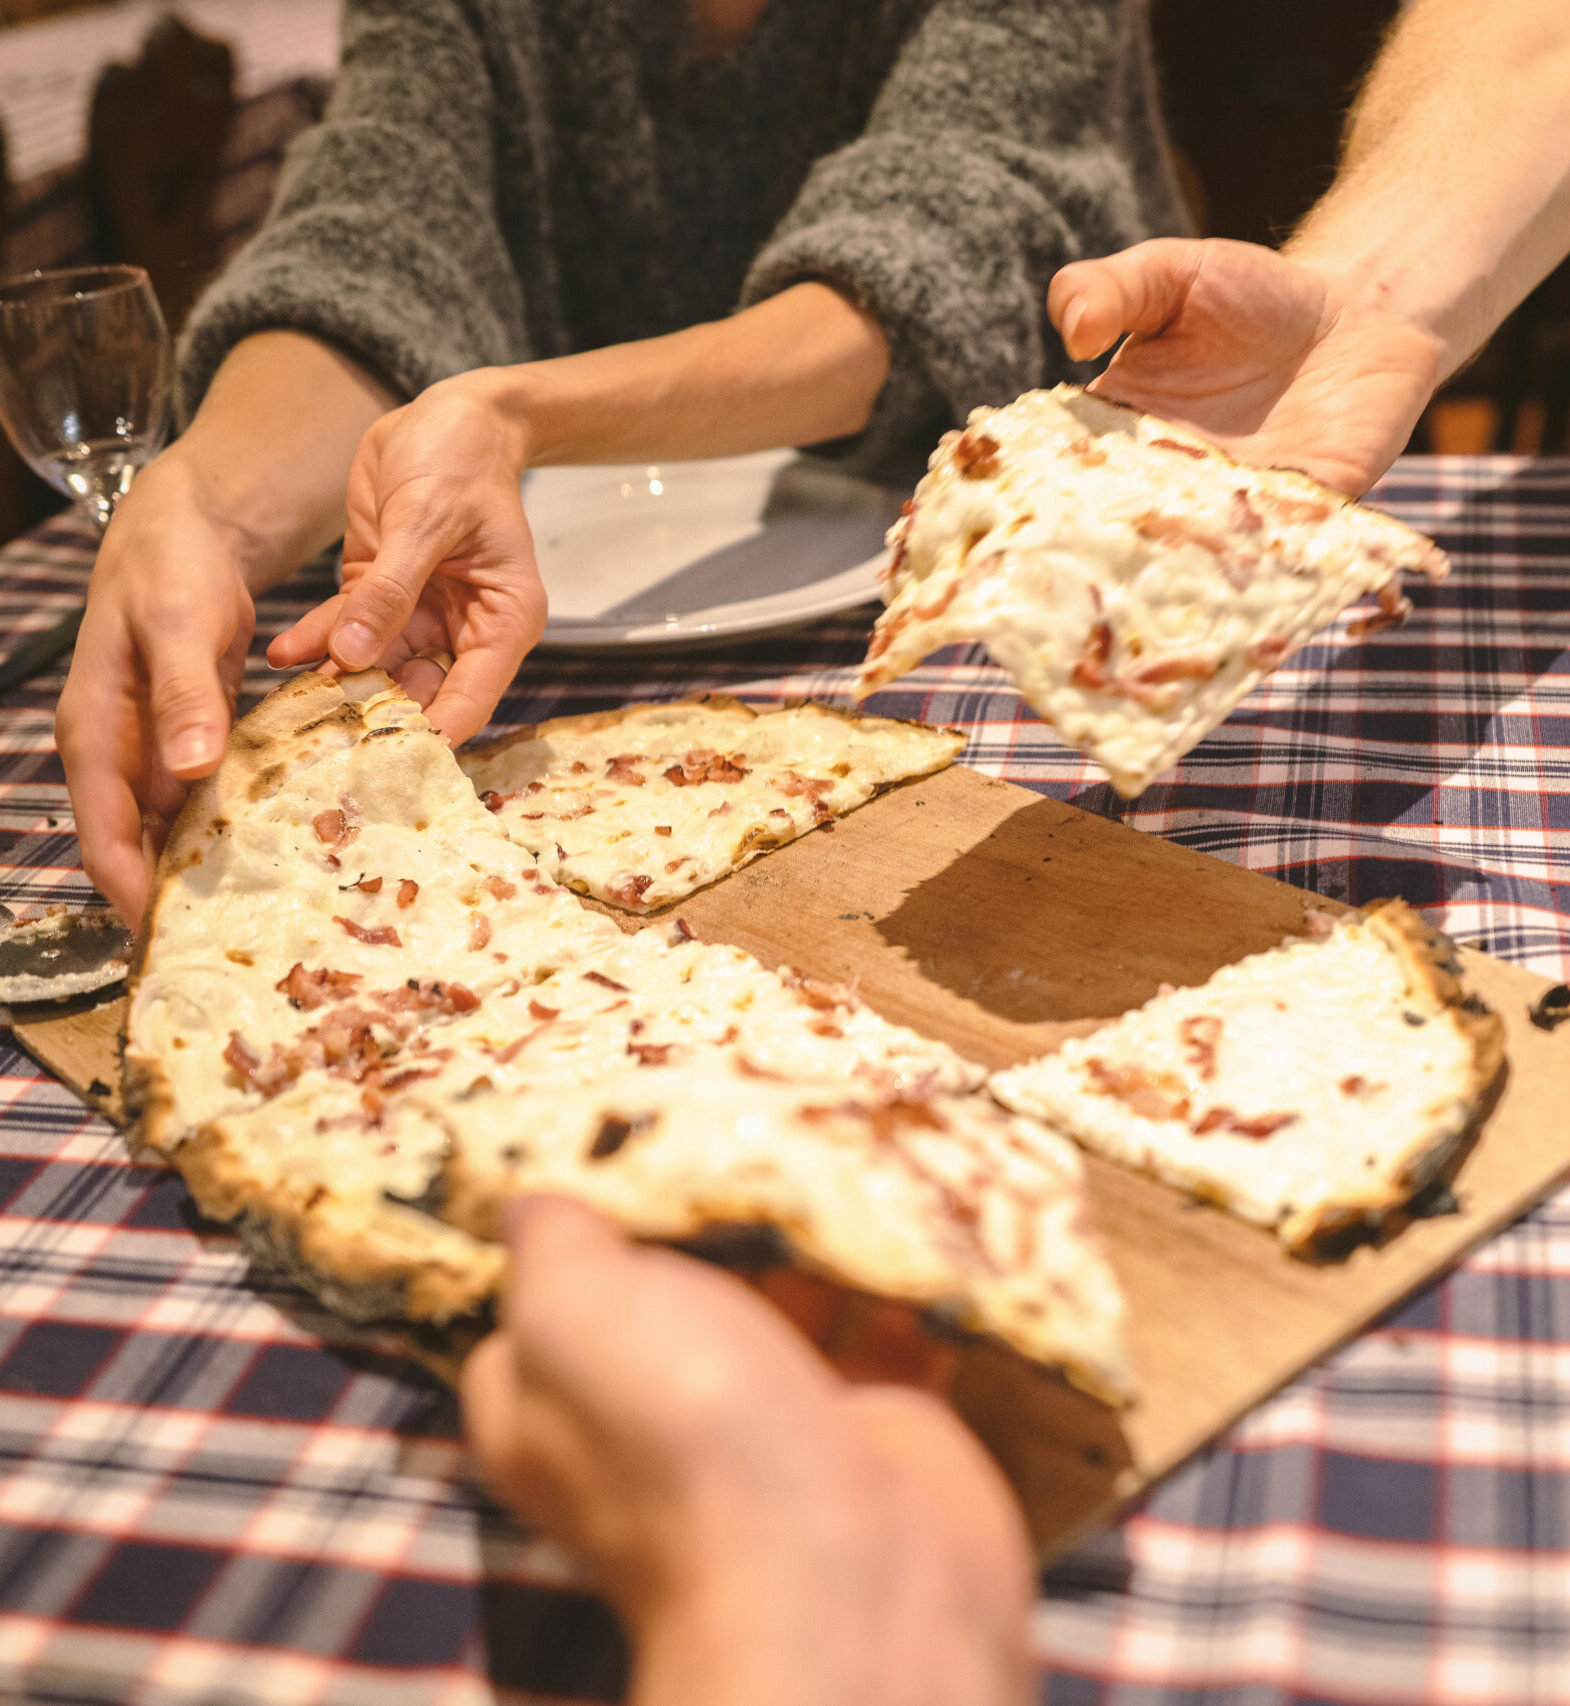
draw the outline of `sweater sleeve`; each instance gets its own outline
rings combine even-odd
[[[1160,125],[1143,0],[936,0],[897,56],[858,139],[817,161],[794,204],[754,261],[742,291],[745,306],[809,278],[831,283],[876,317],[891,339],[892,371],[865,431],[833,448],[854,464],[889,477],[919,469],[936,436],[980,404],[1002,404],[1026,389],[1089,373],[1071,364],[1045,313],[1048,284],[1061,265],[1185,227]]]
[[[438,379],[476,366],[522,359],[525,341],[522,295],[494,213],[491,83],[479,41],[460,0],[347,0],[341,67],[324,121],[290,147],[267,222],[198,301],[180,341],[179,392],[182,415],[188,420],[229,348],[254,331],[282,326],[311,332],[343,348],[397,390],[411,396]]]

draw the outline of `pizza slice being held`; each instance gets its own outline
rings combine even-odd
[[[1078,1386],[1113,1404],[1130,1399],[1134,1381],[1123,1342],[1123,1305],[1114,1275],[1088,1222],[1080,1156],[1069,1141],[976,1095],[895,1096],[840,1081],[763,1072],[744,1056],[717,1054],[683,1065],[608,1073],[591,1083],[511,1097],[482,1090],[464,1105],[465,1134],[431,1190],[434,1212],[479,1241],[498,1237],[503,1203],[519,1190],[559,1190],[593,1204],[637,1237],[703,1243],[713,1233],[771,1261],[787,1260],[850,1288],[927,1307],[949,1327],[997,1339],[1034,1362],[1063,1369]]]
[[[740,868],[760,855],[858,807],[892,784],[943,769],[965,744],[958,732],[885,718],[858,716],[809,703],[759,713],[733,698],[713,697],[557,719],[460,752],[459,763],[512,839],[536,854],[544,871],[575,891],[628,910],[644,911],[668,904]]]
[[[1448,1170],[1474,1129],[1503,1060],[1500,1019],[1461,988],[1453,946],[1397,900],[1333,921],[1325,914],[1310,915],[1322,933],[1226,966],[1201,986],[1175,989],[1049,1056],[995,1074],[990,1087],[1003,1105],[1047,1121],[1098,1153],[1151,1174],[1270,1228],[1298,1254],[1319,1254],[1378,1227]]]
[[[1005,408],[974,410],[964,431],[945,435],[906,513],[891,531],[890,602],[878,621],[856,688],[859,698],[898,678],[939,646],[980,639],[1030,704],[1066,741],[1100,763],[1119,792],[1132,798],[1215,728],[1264,676],[1349,604],[1377,592],[1379,610],[1353,624],[1356,633],[1396,624],[1409,607],[1399,588],[1403,569],[1441,578],[1449,565],[1433,543],[1387,515],[1360,506],[1300,473],[1243,466],[1192,432],[1069,386],[1026,394]]]

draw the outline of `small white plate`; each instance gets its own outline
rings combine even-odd
[[[886,531],[906,495],[860,480],[786,449],[717,460],[537,469],[524,475],[523,495],[551,612],[541,645],[566,650],[699,646],[803,624],[876,599]]]

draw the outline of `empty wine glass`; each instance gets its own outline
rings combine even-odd
[[[49,483],[76,502],[102,531],[138,470],[158,452],[168,427],[171,382],[169,337],[146,271],[125,264],[36,272],[0,284],[0,423],[22,458]]]

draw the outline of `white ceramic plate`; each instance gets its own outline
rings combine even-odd
[[[568,650],[700,646],[803,624],[877,598],[877,573],[886,555],[882,537],[906,495],[856,479],[787,449],[716,460],[625,466],[545,468],[526,473],[522,490],[551,611],[542,645]]]

